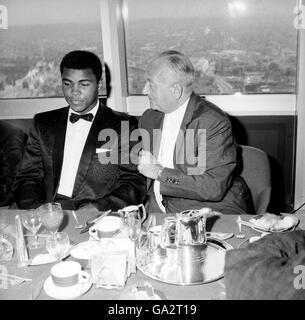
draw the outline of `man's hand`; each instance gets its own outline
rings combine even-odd
[[[142,150],[139,154],[139,158],[138,171],[142,174],[147,177],[155,180],[157,179],[159,170],[163,168],[162,166],[154,156],[148,151]]]

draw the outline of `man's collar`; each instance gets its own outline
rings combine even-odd
[[[99,105],[99,99],[97,99],[97,101],[94,107],[89,111],[88,112],[88,113],[92,113],[95,118]],[[69,112],[68,117],[70,116],[71,112],[78,114],[81,114],[77,112],[75,112],[69,105]]]

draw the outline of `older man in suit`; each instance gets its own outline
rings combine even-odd
[[[22,166],[15,181],[14,188],[18,206],[22,208],[35,208],[43,203],[55,201],[60,202],[64,209],[77,209],[82,206],[90,204],[100,210],[116,210],[128,205],[143,203],[146,197],[146,178],[139,174],[136,167],[130,160],[130,151],[133,145],[129,141],[128,133],[137,127],[137,119],[124,113],[116,112],[101,103],[98,99],[98,88],[101,83],[102,71],[102,66],[98,57],[91,52],[78,50],[68,53],[63,59],[60,66],[64,96],[69,106],[67,107],[35,115],[30,133]],[[106,153],[111,154],[107,159]],[[109,145],[109,138],[113,143]]]
[[[219,108],[205,99],[193,93],[192,87],[194,79],[194,68],[188,57],[174,50],[164,52],[153,58],[148,66],[146,74],[147,82],[144,90],[150,101],[151,109],[145,111],[140,120],[139,127],[148,131],[150,139],[143,139],[145,149],[140,153],[138,171],[149,178],[148,185],[149,200],[147,206],[149,212],[175,213],[183,210],[209,207],[216,211],[227,214],[239,214],[254,213],[253,204],[251,194],[244,180],[240,177],[235,175],[236,157],[236,146],[232,135],[231,124],[225,113]]]

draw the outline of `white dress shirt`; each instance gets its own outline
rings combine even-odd
[[[161,138],[159,151],[158,156],[158,160],[163,167],[174,168],[173,158],[176,141],[186,109],[189,99],[188,99],[177,109],[170,113],[165,113],[164,119]],[[156,180],[154,182],[154,192],[156,200],[160,208],[164,213],[166,212],[165,208],[162,203],[162,196],[160,193],[160,181]]]
[[[86,141],[94,119],[94,117],[92,122],[82,119],[80,119],[74,123],[71,123],[69,120],[71,112],[76,113],[70,107],[67,122],[67,126],[65,140],[64,150],[63,161],[59,185],[57,193],[70,197],[72,196],[74,185],[79,164],[84,147]],[[98,100],[94,108],[89,111],[95,117],[99,104]]]

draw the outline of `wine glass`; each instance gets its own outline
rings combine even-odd
[[[58,203],[47,203],[42,205],[38,208],[41,214],[42,221],[42,225],[50,232],[54,234],[56,233],[63,220],[63,211],[60,204]]]
[[[68,234],[64,232],[55,232],[57,233],[50,234],[46,239],[46,247],[47,251],[59,261],[63,259],[67,254],[70,248],[70,242]]]
[[[4,233],[3,235],[2,230],[4,230],[8,225],[9,224],[8,221],[7,217],[5,213],[0,211],[0,239],[5,238]]]
[[[34,209],[30,209],[25,211],[21,213],[21,217],[22,223],[26,229],[33,233],[34,235],[34,239],[27,244],[29,245],[27,245],[29,249],[37,249],[42,247],[43,246],[43,242],[39,240],[37,233],[40,228],[42,224],[40,212],[39,211]]]

